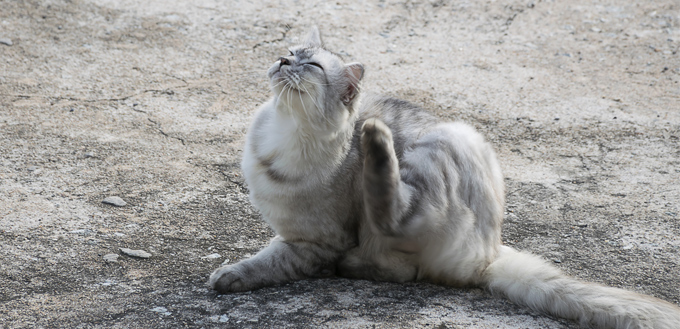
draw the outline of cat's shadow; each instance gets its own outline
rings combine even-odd
[[[492,324],[512,328],[532,326],[536,328],[580,328],[571,322],[545,316],[515,305],[503,299],[496,298],[482,289],[460,289],[424,283],[399,283],[379,282],[332,277],[323,279],[309,279],[243,293],[217,295],[216,300],[224,313],[229,315],[229,323],[235,326],[249,324],[259,327],[366,327],[378,326],[397,327],[455,328],[468,327],[486,327]]]

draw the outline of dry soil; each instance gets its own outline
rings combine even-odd
[[[71,327],[154,328],[158,327],[517,328],[577,328],[575,324],[530,312],[478,289],[460,290],[426,284],[392,284],[340,279],[308,280],[246,293],[217,296],[204,285],[210,272],[224,261],[235,262],[257,252],[274,235],[249,203],[239,164],[244,135],[255,109],[270,96],[265,70],[312,25],[319,25],[328,46],[350,61],[360,61],[368,68],[363,88],[417,102],[444,120],[463,120],[477,127],[495,145],[506,177],[508,202],[503,237],[505,243],[546,257],[569,274],[588,281],[634,290],[680,304],[680,108],[680,4],[675,0],[530,1],[526,0],[470,1],[264,1],[0,0],[0,327]],[[121,253],[119,247],[151,252],[151,258],[134,258]],[[121,208],[101,202],[114,195],[127,203]]]

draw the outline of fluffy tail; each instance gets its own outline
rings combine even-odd
[[[680,328],[680,308],[674,305],[656,298],[619,289],[579,281],[567,276],[538,256],[520,252],[507,246],[502,246],[499,256],[485,271],[486,286],[494,293],[503,295],[515,303],[527,306],[537,311],[547,313],[555,316],[579,321],[581,325],[589,325],[598,328],[638,328],[673,329]]]

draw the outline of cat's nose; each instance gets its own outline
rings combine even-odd
[[[279,59],[280,61],[280,65],[290,65],[290,61],[284,57],[280,57]]]

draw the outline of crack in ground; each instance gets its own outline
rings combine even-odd
[[[156,129],[164,136],[168,138],[170,138],[178,140],[182,143],[183,146],[187,146],[184,138],[173,136],[167,133],[161,128],[161,124],[148,117],[147,116],[147,120],[156,125]],[[147,113],[140,110],[140,111],[137,112]]]
[[[94,103],[101,102],[111,102],[124,101],[150,92],[154,93],[158,93],[170,95],[174,95],[174,91],[170,89],[148,89],[141,92],[126,96],[115,98],[92,99],[74,97],[56,96],[28,95],[20,94],[0,94],[0,96],[21,98],[25,99],[36,98],[40,98],[48,100],[62,101],[62,100],[78,102]],[[51,105],[55,105],[52,102]]]
[[[284,26],[284,30],[282,33],[282,37],[277,39],[266,41],[261,42],[254,45],[252,49],[254,50],[255,49],[260,46],[267,44],[284,41],[287,33],[288,32],[293,28],[289,25],[287,24],[285,25]]]

